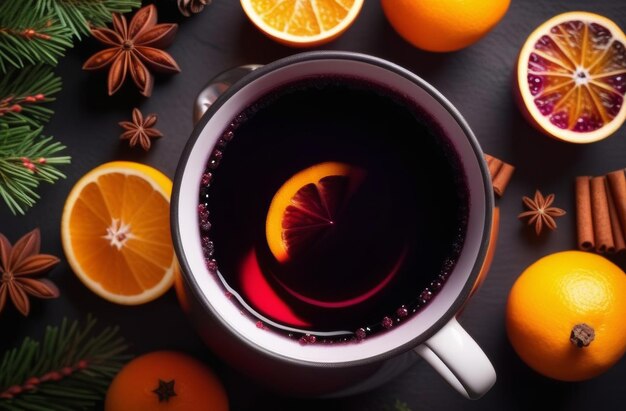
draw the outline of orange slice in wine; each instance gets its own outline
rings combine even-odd
[[[600,140],[614,133],[626,120],[626,109],[623,104],[626,91],[626,36],[614,22],[602,16],[586,12],[568,12],[556,16],[542,24],[529,36],[520,53],[517,68],[517,84],[522,110],[534,125],[549,136],[572,143],[588,143]]]
[[[335,224],[348,196],[360,179],[361,170],[341,162],[326,162],[312,166],[297,173],[284,183],[273,197],[268,212],[266,222],[266,237],[270,251],[279,262],[284,262],[303,253],[323,238]]]

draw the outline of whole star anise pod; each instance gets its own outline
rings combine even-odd
[[[40,248],[40,232],[38,228],[25,235],[12,246],[4,235],[0,233],[0,311],[1,313],[9,296],[18,311],[27,316],[30,309],[29,295],[39,298],[49,299],[58,297],[60,293],[57,287],[50,281],[46,279],[35,278],[44,274],[60,261],[57,257],[45,254],[39,254]]]
[[[202,11],[206,5],[210,4],[212,0],[177,0],[179,10],[184,16],[188,17],[192,14],[196,14]]]
[[[528,225],[535,225],[535,232],[538,236],[540,234],[544,226],[546,226],[553,231],[557,227],[555,218],[560,217],[566,214],[565,210],[555,207],[551,207],[551,206],[555,199],[555,195],[551,194],[545,197],[542,194],[539,190],[536,190],[533,200],[525,195],[522,199],[524,204],[528,211],[523,212],[518,215],[519,219],[528,218]]]
[[[157,123],[157,118],[156,114],[150,114],[144,118],[139,109],[135,108],[134,107],[132,115],[132,122],[126,121],[119,122],[119,124],[125,131],[121,134],[120,139],[125,140],[129,140],[129,145],[133,147],[138,144],[145,150],[148,151],[151,146],[151,139],[161,137],[163,136],[161,132],[153,127]]]
[[[106,28],[97,28],[91,30],[92,35],[102,43],[110,47],[95,54],[84,63],[83,70],[95,70],[110,67],[108,75],[108,92],[111,96],[119,89],[126,79],[127,71],[144,96],[149,97],[152,92],[154,78],[150,70],[167,73],[179,73],[180,69],[175,60],[167,53],[161,49],[171,44],[177,30],[177,24],[157,24],[157,9],[153,4],[139,9],[128,25],[125,16],[115,13],[113,15],[113,30]]]

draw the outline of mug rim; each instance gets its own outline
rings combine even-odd
[[[194,298],[201,302],[202,308],[207,309],[215,320],[231,334],[238,336],[237,340],[252,349],[270,357],[293,363],[315,367],[342,366],[358,366],[384,360],[413,348],[423,343],[438,331],[456,315],[471,295],[486,257],[492,226],[492,219],[494,200],[491,177],[478,140],[462,115],[446,97],[433,86],[417,75],[401,66],[382,58],[362,53],[343,51],[306,51],[275,60],[254,70],[228,88],[207,110],[195,126],[181,154],[173,182],[170,215],[170,225],[173,243],[180,267],[181,276]],[[298,63],[312,60],[333,60],[342,61],[349,60],[374,65],[393,72],[416,84],[445,109],[462,131],[473,152],[475,160],[480,171],[484,190],[484,201],[485,211],[483,229],[475,261],[463,287],[445,312],[424,331],[408,341],[382,353],[360,359],[336,363],[318,362],[295,358],[272,351],[243,336],[214,308],[200,288],[184,252],[178,217],[181,182],[189,163],[190,154],[209,121],[225,102],[247,85],[275,70]]]

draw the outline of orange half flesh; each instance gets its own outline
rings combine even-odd
[[[600,15],[584,12],[569,12],[557,16],[544,23],[530,35],[520,53],[517,70],[519,92],[525,109],[535,125],[552,137],[575,143],[588,143],[600,140],[614,133],[623,123],[626,118],[626,109],[623,104],[626,91],[626,36],[614,22]]]
[[[140,304],[151,300],[163,294],[172,284],[177,265],[173,249],[169,227],[169,200],[171,189],[171,181],[157,170],[141,164],[128,162],[111,162],[96,168],[88,173],[77,182],[66,201],[62,218],[62,236],[64,251],[73,270],[83,283],[94,292],[107,300],[122,304]]]

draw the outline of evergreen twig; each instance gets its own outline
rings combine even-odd
[[[2,0],[0,4],[0,72],[6,73],[10,66],[20,68],[30,64],[36,64],[41,62],[49,64],[56,64],[59,56],[63,55],[64,50],[72,46],[70,29],[59,22],[55,15],[34,13],[29,2],[16,0]]]
[[[84,35],[88,35],[90,26],[97,27],[103,27],[112,20],[112,13],[126,13],[141,5],[141,0],[36,0],[34,4],[36,12],[42,15],[51,14],[55,15],[62,24],[71,30],[72,35],[80,39]]]
[[[26,209],[34,205],[39,196],[35,190],[42,181],[51,183],[66,176],[58,170],[57,165],[66,164],[70,163],[70,156],[53,156],[66,148],[61,143],[53,141],[52,137],[44,137],[40,135],[42,128],[32,129],[28,126],[10,127],[0,127],[0,196],[5,202],[12,213],[24,214]]]
[[[45,63],[54,65],[67,48],[72,47],[72,37],[80,38],[89,34],[90,26],[104,26],[112,20],[112,13],[126,13],[141,5],[141,0],[1,0],[0,5],[0,72],[6,73],[9,67],[21,68],[29,64]]]
[[[0,128],[4,124],[10,126],[29,125],[33,127],[38,127],[49,119],[53,112],[48,108],[41,105],[55,100],[52,96],[61,89],[61,79],[53,74],[52,67],[45,65],[36,66],[28,66],[22,69],[10,68],[5,76],[0,79]]]
[[[91,409],[102,399],[113,377],[130,357],[126,352],[128,347],[123,338],[118,335],[118,327],[108,327],[97,333],[95,331],[96,319],[89,315],[84,324],[74,321],[63,320],[60,326],[48,326],[41,342],[26,338],[20,346],[5,352],[0,363],[0,410],[36,410],[57,411]]]

